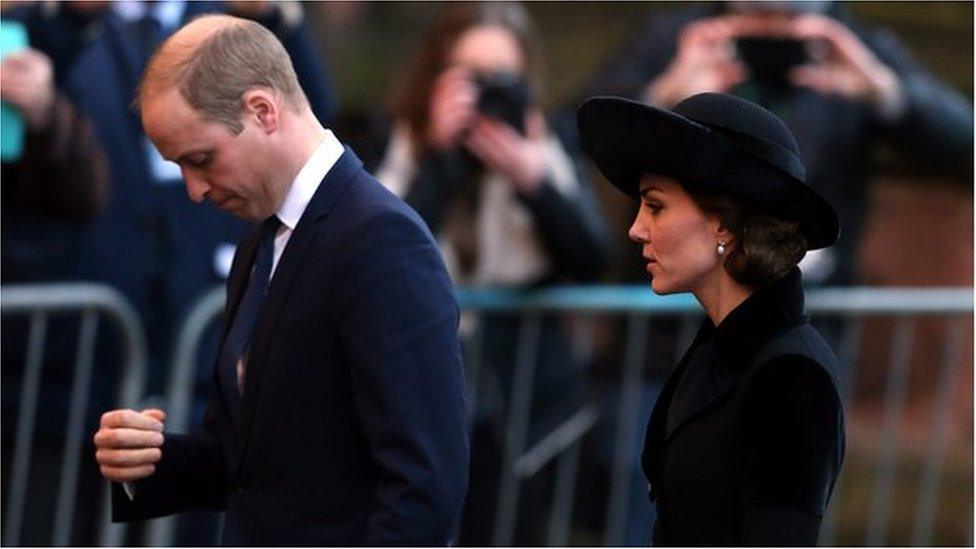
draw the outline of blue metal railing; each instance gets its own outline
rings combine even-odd
[[[640,480],[632,478],[632,443],[637,433],[649,322],[658,317],[683,318],[680,341],[687,341],[703,312],[691,294],[657,296],[646,285],[634,286],[564,286],[533,289],[456,288],[459,306],[468,314],[501,313],[518,315],[523,319],[513,373],[517,381],[505,410],[506,447],[495,533],[496,544],[511,543],[520,483],[549,463],[556,463],[557,477],[548,540],[551,545],[567,543],[581,441],[597,422],[596,408],[587,405],[528,448],[524,429],[531,403],[533,373],[538,345],[538,322],[543,315],[564,313],[590,321],[579,340],[591,341],[596,318],[615,314],[627,318],[621,385],[604,544],[621,545],[626,524],[628,486]],[[869,508],[865,542],[884,545],[892,517],[891,494],[898,471],[898,442],[907,393],[913,389],[907,382],[908,359],[916,342],[916,322],[919,317],[937,316],[950,318],[947,334],[939,352],[939,365],[932,364],[936,381],[930,443],[926,449],[914,523],[912,544],[931,545],[952,411],[950,404],[955,375],[963,361],[960,350],[973,310],[973,288],[820,288],[807,291],[807,311],[812,315],[834,315],[847,319],[836,351],[848,368],[841,391],[846,403],[852,399],[854,370],[859,354],[862,317],[894,317],[897,321],[886,378],[879,453],[870,500],[862,503]],[[0,303],[4,314],[28,314],[38,326],[30,337],[29,370],[39,376],[42,352],[44,315],[54,312],[76,311],[90,316],[97,309],[122,326],[128,359],[120,402],[131,406],[139,399],[145,376],[145,332],[129,306],[108,289],[86,285],[59,284],[0,288]],[[195,369],[212,367],[195,361],[205,332],[222,313],[225,289],[216,287],[199,301],[183,323],[176,342],[168,394],[168,427],[178,431],[189,427]],[[147,540],[153,546],[173,543],[174,521],[157,521],[149,530]],[[77,380],[87,387],[91,351],[90,344],[79,346]],[[66,540],[71,507],[58,503],[58,540]],[[837,519],[835,505],[826,516],[821,543],[832,543]],[[119,544],[122,528],[103,529],[102,544]],[[85,317],[83,341],[94,338],[94,318]],[[70,494],[76,466],[69,464],[63,483]],[[7,528],[20,522],[20,507],[8,513]],[[476,349],[467,353],[469,370],[479,367]],[[30,393],[19,424],[30,424]],[[21,471],[29,450],[14,448]],[[29,443],[30,428],[18,429],[18,441]],[[66,448],[77,448],[77,437],[69,434]],[[478,347],[477,330],[468,347]],[[472,399],[481,388],[471,385]],[[14,494],[23,494],[23,487],[14,487]],[[84,407],[84,399],[77,399],[79,409]],[[14,541],[5,530],[5,541]],[[25,391],[35,391],[33,382]]]

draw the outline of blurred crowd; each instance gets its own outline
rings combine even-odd
[[[156,1],[10,3],[3,11],[4,42],[17,24],[27,33],[23,48],[4,49],[0,74],[0,97],[20,123],[22,147],[3,156],[1,282],[93,281],[114,286],[134,305],[148,332],[151,395],[165,391],[175,332],[194,301],[226,278],[243,222],[188,199],[178,166],[163,159],[145,136],[132,102],[140,76],[153,49],[169,34],[201,12],[227,12],[259,21],[285,44],[315,114],[364,159],[376,177],[420,214],[436,237],[455,284],[526,288],[558,283],[629,282],[644,279],[643,268],[616,254],[608,219],[594,189],[594,173],[578,148],[574,114],[579,101],[544,110],[546,89],[539,33],[525,8],[518,3],[444,4],[439,17],[421,38],[387,103],[367,113],[347,113],[336,99],[330,66],[303,5],[293,2],[188,2]],[[701,91],[731,92],[757,102],[781,117],[796,136],[810,183],[837,207],[843,224],[840,245],[807,256],[801,266],[807,284],[856,284],[857,250],[867,213],[873,149],[880,142],[923,171],[971,182],[973,162],[972,102],[934,77],[891,32],[855,22],[841,2],[738,1],[686,5],[664,13],[654,11],[621,48],[608,56],[575,96],[618,95],[666,108]],[[462,335],[480,334],[479,378],[470,381],[481,392],[474,413],[472,478],[460,544],[489,545],[503,444],[501,435],[518,342],[518,318],[491,315],[462,318]],[[541,324],[528,443],[537,441],[579,408],[588,397],[582,373],[591,367],[614,381],[620,356],[602,357],[610,366],[587,364],[575,353],[565,319],[547,316]],[[524,488],[516,543],[540,544],[548,479],[543,474]],[[11,344],[4,347],[4,466],[6,472],[18,376]],[[647,544],[651,511],[644,495],[636,492],[626,544]],[[674,352],[676,327],[661,326],[652,334],[666,354]],[[67,374],[47,381],[54,395],[71,380]],[[24,332],[5,322],[4,342]],[[606,470],[610,463],[609,448],[593,459]],[[66,373],[73,367],[69,345],[62,353]],[[99,357],[110,357],[117,351],[100,344]],[[656,390],[653,378],[645,389],[650,399]]]

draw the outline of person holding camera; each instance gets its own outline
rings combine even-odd
[[[603,227],[588,188],[577,168],[577,155],[547,127],[538,102],[542,84],[536,72],[538,61],[527,13],[518,5],[488,3],[449,10],[429,33],[416,62],[394,100],[394,125],[377,173],[380,180],[420,212],[440,240],[455,282],[469,284],[529,285],[561,276],[590,281],[600,276],[606,256]]]
[[[857,251],[868,205],[868,181],[873,167],[871,150],[881,142],[896,149],[920,172],[956,176],[968,183],[972,177],[973,111],[969,101],[937,80],[918,63],[891,32],[856,23],[841,2],[759,2],[715,2],[664,13],[654,13],[636,35],[594,75],[585,95],[611,94],[624,96],[666,109],[694,94],[704,92],[731,93],[758,103],[782,118],[796,137],[804,163],[809,169],[809,183],[836,206],[846,228],[836,247],[809,254],[801,266],[809,284],[854,284],[857,274]]]
[[[608,257],[607,231],[591,190],[578,165],[579,156],[571,142],[559,138],[560,132],[548,126],[540,106],[541,83],[536,41],[527,12],[515,3],[489,3],[448,7],[427,35],[394,100],[392,129],[376,177],[420,213],[436,237],[455,284],[510,287],[533,287],[556,281],[591,281],[600,277]],[[462,318],[463,335],[480,334],[479,378],[468,381],[477,391],[473,440],[471,485],[459,543],[489,545],[504,438],[497,422],[507,417],[520,325],[519,318],[509,315]],[[583,399],[582,378],[561,318],[547,317],[541,322],[527,448],[579,409]],[[523,490],[515,542],[532,543],[539,523],[531,517],[544,506],[535,501],[549,491],[532,489],[532,480]]]

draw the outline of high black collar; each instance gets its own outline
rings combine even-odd
[[[726,316],[716,328],[708,318],[703,327],[703,334],[712,338],[717,353],[731,366],[744,366],[760,344],[782,331],[806,320],[804,312],[804,299],[801,274],[798,268],[794,268],[785,276],[771,285],[758,289]]]

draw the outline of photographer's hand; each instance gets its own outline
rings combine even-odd
[[[464,140],[464,145],[491,170],[501,175],[513,184],[518,192],[527,196],[533,195],[542,183],[547,171],[545,148],[546,131],[544,119],[538,111],[530,111],[526,116],[526,128],[528,136],[524,137],[507,124],[485,116],[477,116]]]
[[[27,49],[9,55],[2,60],[0,75],[0,97],[17,107],[22,113],[31,131],[40,132],[47,130],[51,123],[54,108],[55,94],[52,63],[49,57],[37,50]]]
[[[448,150],[456,146],[462,133],[472,122],[476,114],[476,105],[478,92],[470,77],[470,71],[462,67],[455,67],[447,70],[439,76],[432,89],[429,107],[429,122],[427,134],[427,143],[435,149],[443,151]]]
[[[736,59],[734,39],[748,30],[744,26],[747,22],[740,16],[723,16],[695,21],[683,28],[679,37],[677,53],[665,72],[649,83],[644,94],[646,102],[668,109],[691,95],[704,92],[726,92],[747,78],[747,68]]]
[[[804,14],[793,20],[792,33],[795,38],[824,45],[823,61],[794,68],[789,75],[795,85],[811,88],[824,94],[835,95],[871,104],[881,113],[897,116],[905,104],[900,80],[893,70],[880,61],[858,37],[844,25],[830,18],[814,14]]]

